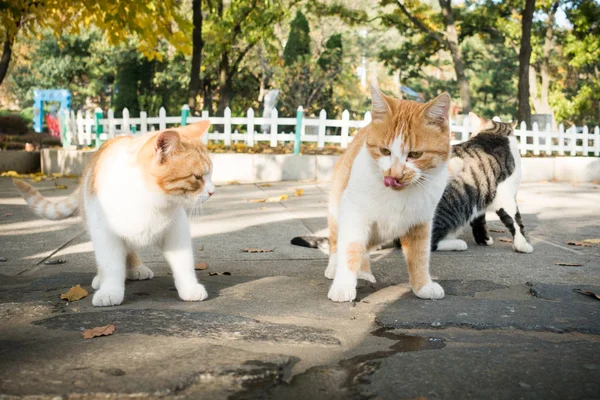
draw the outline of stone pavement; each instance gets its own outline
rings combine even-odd
[[[0,263],[0,398],[28,396],[88,399],[103,398],[262,399],[416,399],[529,399],[600,398],[600,301],[572,291],[581,288],[600,294],[600,245],[588,247],[568,246],[565,241],[600,237],[600,186],[591,184],[546,183],[524,184],[518,197],[525,224],[535,251],[528,255],[513,253],[510,244],[497,239],[509,236],[508,232],[491,232],[496,244],[488,248],[476,246],[469,234],[463,235],[471,247],[465,252],[432,254],[432,273],[445,289],[448,297],[440,301],[419,300],[409,292],[405,262],[399,249],[386,249],[372,255],[376,284],[360,282],[356,303],[331,303],[326,296],[330,282],[323,276],[327,258],[321,251],[290,246],[293,236],[324,232],[327,185],[313,182],[284,182],[271,185],[232,185],[220,187],[192,224],[196,261],[208,263],[209,269],[197,272],[210,297],[199,304],[179,301],[166,263],[154,248],[142,252],[143,261],[157,274],[153,280],[128,282],[124,305],[108,309],[91,307],[91,296],[70,304],[58,296],[79,283],[92,294],[90,284],[95,270],[90,241],[77,219],[58,222],[39,220],[30,213],[8,179],[0,177],[0,257],[7,260]],[[59,179],[68,189],[59,191],[51,180],[34,184],[48,197],[57,199],[73,191],[75,180]],[[114,335],[84,340],[80,330],[115,323]],[[288,194],[290,199],[276,203],[254,203],[246,200]],[[490,215],[490,229],[504,230],[496,216]],[[275,249],[269,253],[242,253],[243,248]],[[65,264],[43,263],[61,258]],[[304,189],[303,196],[294,196],[295,189]]]

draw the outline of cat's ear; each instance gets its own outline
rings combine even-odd
[[[472,132],[471,136],[473,136],[480,132],[481,130],[482,121],[480,117],[475,114],[474,112],[470,112],[468,116],[470,125],[472,128]]]
[[[445,92],[438,96],[434,99],[427,103],[425,108],[423,111],[423,115],[426,120],[428,124],[435,125],[442,127],[447,127],[449,124],[449,117],[451,102],[451,96]]]
[[[176,128],[178,133],[183,134],[196,139],[200,139],[207,132],[210,125],[210,120],[203,120],[198,122],[197,122],[184,126]]]
[[[157,159],[162,162],[170,154],[177,148],[180,143],[180,136],[176,131],[172,130],[168,130],[162,132],[158,134],[155,140],[154,147],[154,154]]]
[[[371,116],[373,122],[382,122],[391,114],[391,110],[388,102],[385,95],[374,85],[372,84],[370,88],[371,90],[372,107]]]

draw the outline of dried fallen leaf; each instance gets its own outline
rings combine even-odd
[[[232,274],[231,273],[226,271],[227,272],[223,272],[222,275],[231,276]]]
[[[595,180],[591,182],[592,184],[597,185],[599,184],[599,181]]]
[[[83,288],[79,285],[76,285],[71,288],[68,292],[60,295],[60,298],[71,302],[79,300],[88,296],[88,292]]]
[[[574,289],[575,292],[589,296],[597,299],[600,300],[600,295],[597,294],[588,290],[582,289]]]
[[[593,244],[600,244],[600,238],[595,238],[593,239],[587,239],[583,240],[583,242]]]
[[[236,180],[233,180],[226,183],[229,185],[239,185],[240,183],[240,182]]]
[[[4,217],[9,217],[15,215],[12,213],[6,213],[5,212]]]
[[[266,207],[261,207],[257,210],[265,211],[263,210],[267,210],[270,208]]]
[[[499,233],[503,233],[506,231],[502,229],[489,229],[490,232]]]
[[[213,276],[218,275],[220,274],[216,272],[209,272],[209,276]]]
[[[89,329],[84,330],[82,333],[82,337],[85,339],[90,339],[95,337],[112,335],[115,331],[117,327],[113,324],[109,324],[109,325],[97,327]]]
[[[499,241],[507,243],[512,243],[512,239],[503,237],[502,237],[498,239]]]
[[[202,263],[195,264],[195,270],[204,270],[208,269],[208,266],[206,262],[200,262]]]
[[[568,266],[572,267],[583,266],[583,264],[577,263],[559,262],[558,262],[554,264],[560,266]]]
[[[248,253],[269,253],[274,251],[274,249],[266,249],[250,248],[246,248],[242,251]]]
[[[258,199],[251,199],[247,201],[249,201],[255,203],[267,203],[284,201],[288,199],[288,195],[281,195],[279,196],[266,198]]]
[[[304,192],[304,190],[302,189],[295,189],[295,195],[298,196],[302,196]]]
[[[266,184],[259,184],[258,187],[269,187],[273,186],[273,185],[269,183],[264,183]]]
[[[565,243],[568,245],[583,247],[592,247],[592,245],[591,244],[579,241],[566,241]]]
[[[199,249],[199,251],[204,251],[204,245],[201,245]]]
[[[62,185],[55,183],[55,187],[58,189],[67,189],[68,187],[69,186],[63,185]]]

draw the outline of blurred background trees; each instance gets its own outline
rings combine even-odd
[[[292,116],[300,104],[310,116],[325,108],[330,118],[339,118],[345,108],[357,117],[369,109],[368,83],[376,82],[387,94],[420,101],[428,100],[443,90],[450,92],[454,100],[453,115],[458,119],[469,109],[488,117],[497,116],[509,120],[528,119],[527,113],[553,115],[557,122],[600,124],[600,4],[594,0],[509,0],[500,2],[493,0],[344,0],[219,0],[107,1],[76,0],[60,1],[12,0],[0,2],[0,38],[4,47],[0,61],[0,108],[22,110],[32,106],[33,88],[67,88],[73,93],[73,109],[113,108],[118,115],[126,106],[134,116],[143,110],[156,115],[161,105],[173,116],[187,103],[197,115],[203,110],[219,115],[229,106],[235,116],[244,114],[249,107],[262,112],[264,95],[271,89],[280,90],[276,105],[281,115]]]

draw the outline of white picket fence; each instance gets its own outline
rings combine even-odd
[[[347,109],[342,114],[342,119],[328,119],[325,110],[320,111],[319,118],[280,118],[276,109],[272,110],[270,118],[255,117],[253,108],[248,110],[246,117],[232,117],[230,108],[226,108],[223,117],[209,116],[205,110],[200,117],[189,116],[189,107],[183,106],[181,116],[167,116],[165,109],[161,108],[157,117],[148,117],[146,112],[141,112],[139,117],[133,119],[125,107],[121,118],[114,118],[114,112],[110,109],[105,118],[102,114],[102,110],[96,109],[94,115],[88,110],[85,114],[80,111],[67,113],[63,116],[63,144],[68,147],[75,146],[91,146],[97,137],[96,130],[103,132],[97,136],[102,141],[116,136],[138,134],[178,126],[183,123],[191,123],[204,119],[209,119],[211,123],[209,134],[204,136],[205,141],[221,142],[226,145],[241,142],[253,147],[257,142],[269,142],[271,147],[277,147],[279,143],[292,142],[296,140],[297,121],[300,119],[300,142],[305,143],[316,143],[318,148],[322,148],[327,144],[337,144],[346,149],[355,132],[369,123],[371,119],[370,112],[365,113],[362,120],[351,120]],[[597,125],[592,131],[587,126],[579,127],[573,126],[567,129],[561,124],[555,132],[550,125],[541,130],[535,122],[529,131],[524,122],[514,132],[519,140],[521,154],[545,155],[600,156],[600,129]],[[451,123],[451,131],[453,136],[452,145],[468,140],[473,129],[468,125],[469,119],[464,117],[465,125]],[[302,110],[300,106],[298,114],[302,115]]]

